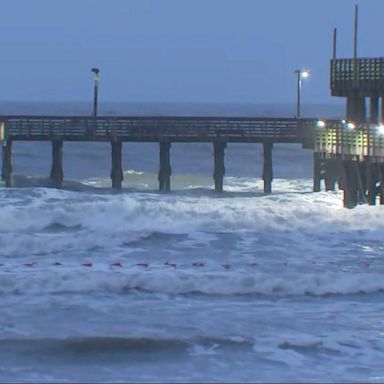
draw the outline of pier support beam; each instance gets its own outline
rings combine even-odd
[[[339,175],[339,167],[338,160],[336,159],[327,159],[325,160],[324,161],[324,166],[325,168],[324,173],[325,187],[326,191],[335,191],[336,185]]]
[[[159,174],[158,172],[159,190],[161,191],[170,192],[171,186],[170,180],[171,178],[170,150],[171,144],[169,140],[163,140],[159,142]]]
[[[358,203],[358,192],[359,188],[358,187],[357,172],[358,166],[356,161],[348,160],[341,160],[341,169],[342,187],[344,191],[344,197],[343,201],[344,203],[344,207],[349,208],[354,208]]]
[[[366,119],[366,113],[365,98],[360,96],[354,95],[352,95],[347,97],[347,106],[346,117],[347,119],[356,123],[365,123]]]
[[[11,162],[12,148],[12,142],[13,141],[9,140],[7,142],[3,143],[2,150],[2,178],[5,182],[5,186],[7,187],[11,187],[12,164]]]
[[[384,164],[382,163],[378,163],[377,166],[378,173],[379,191],[380,201],[380,205],[384,205]]]
[[[267,194],[271,194],[272,192],[273,169],[272,154],[273,143],[263,143],[263,153],[264,157],[263,170],[263,175],[262,175],[264,183],[264,193]]]
[[[378,189],[376,185],[376,184],[378,180],[378,176],[377,163],[367,162],[366,165],[366,173],[367,195],[367,201],[369,205],[376,205],[376,197],[378,193]]]
[[[63,144],[63,140],[59,139],[61,140],[56,140],[52,141],[52,164],[51,168],[50,177],[53,183],[54,187],[58,188],[62,187],[63,177],[62,151]]]
[[[313,156],[314,156],[313,161],[313,192],[319,192],[321,189],[321,167],[322,163],[320,154],[318,153],[314,153]]]
[[[122,186],[123,177],[122,162],[122,142],[120,141],[112,141],[111,144],[111,154],[112,164],[110,176],[112,181],[112,188],[118,190],[120,190]]]
[[[225,154],[226,142],[219,140],[217,140],[213,142],[214,148],[214,170],[213,175],[215,187],[215,191],[220,192],[224,191],[223,190],[223,179],[225,172],[224,158]]]
[[[384,124],[384,96],[382,96],[381,99],[381,110],[380,123],[383,124]]]
[[[379,122],[379,98],[377,97],[371,97],[370,100],[370,123],[373,124],[377,125]]]

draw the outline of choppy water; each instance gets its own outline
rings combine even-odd
[[[275,177],[272,196],[262,196],[261,153],[258,145],[229,145],[226,154],[225,194],[219,195],[213,191],[211,146],[207,144],[172,145],[172,194],[157,193],[158,146],[150,144],[124,144],[125,190],[121,193],[113,193],[108,178],[110,157],[108,144],[64,144],[65,189],[46,189],[50,151],[49,144],[14,143],[14,184],[24,188],[0,189],[0,381],[76,382],[195,382],[358,381],[382,382],[384,378],[384,319],[384,272],[383,207],[360,206],[353,210],[342,209],[341,192],[311,193],[312,153],[294,145],[279,145],[274,148]]]

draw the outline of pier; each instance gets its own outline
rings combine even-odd
[[[123,116],[116,117],[106,116],[91,117],[77,116],[0,116],[0,139],[2,143],[2,177],[7,187],[11,187],[12,165],[12,143],[18,141],[43,141],[50,142],[52,147],[52,161],[50,177],[54,186],[61,187],[63,182],[64,174],[62,155],[65,148],[65,142],[71,141],[86,142],[111,142],[111,169],[110,176],[113,189],[121,190],[123,178],[122,160],[123,142],[143,143],[150,142],[159,143],[159,165],[158,178],[160,191],[169,192],[171,188],[171,151],[172,143],[183,142],[195,143],[200,142],[212,143],[213,152],[213,177],[215,190],[221,192],[224,188],[223,181],[225,173],[225,148],[232,143],[257,143],[263,145],[264,160],[263,169],[264,192],[268,194],[272,192],[273,168],[273,143],[299,143],[305,148],[313,148],[313,140],[317,119],[223,117],[193,117]]]
[[[341,121],[324,121],[318,122],[315,132],[314,149],[314,191],[320,191],[320,181],[324,180],[326,190],[334,190],[336,182],[344,194],[344,206],[350,209],[363,202],[374,206],[378,201],[384,205],[384,62],[384,58],[354,58],[352,59],[332,59],[331,64],[331,83],[330,83],[332,95],[346,98],[346,119]]]

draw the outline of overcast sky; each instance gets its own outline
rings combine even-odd
[[[348,57],[352,55],[354,5],[359,3],[359,43],[358,56],[384,57],[381,27],[384,15],[384,0],[170,0],[0,0],[0,100],[21,101],[86,101],[92,97],[93,76],[90,70],[94,65],[101,69],[100,101],[159,102],[211,102],[260,103],[267,102],[290,103],[295,99],[295,77],[293,73],[296,68],[309,68],[313,74],[303,87],[303,103],[330,103],[334,101],[329,95],[329,62],[332,52],[333,27],[338,27],[338,57]]]

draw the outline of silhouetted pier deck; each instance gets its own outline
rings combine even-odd
[[[113,189],[121,189],[123,177],[122,164],[122,142],[159,142],[159,190],[170,191],[171,162],[170,151],[171,144],[177,142],[209,142],[213,144],[213,175],[216,191],[223,191],[223,178],[225,173],[224,154],[227,143],[262,143],[264,151],[263,180],[265,193],[270,193],[273,176],[272,163],[272,148],[274,143],[299,143],[308,148],[313,147],[313,136],[317,119],[222,117],[180,117],[158,116],[98,116],[97,118],[80,116],[0,116],[0,137],[3,143],[3,159],[2,176],[7,186],[11,186],[12,162],[11,163],[12,141],[52,141],[52,159],[51,178],[55,186],[61,187],[63,179],[63,167],[62,160],[63,142],[68,141],[97,142],[110,142],[112,159],[111,176]]]

